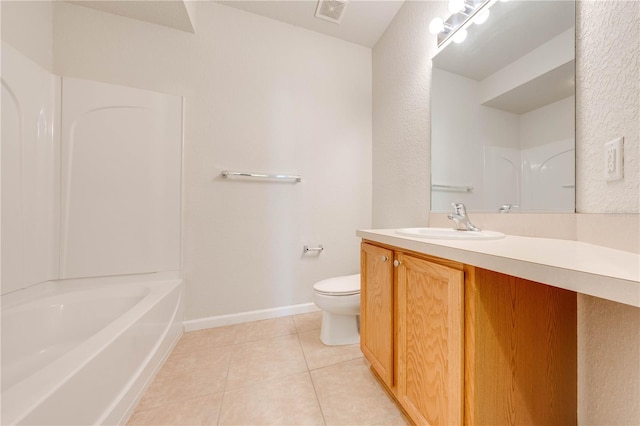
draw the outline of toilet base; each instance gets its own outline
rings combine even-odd
[[[320,338],[323,344],[328,345],[345,345],[360,343],[359,326],[359,315],[343,315],[333,314],[326,311],[323,311],[322,323],[321,328]]]

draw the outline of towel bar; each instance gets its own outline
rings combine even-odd
[[[301,182],[301,176],[297,175],[273,174],[265,174],[245,172],[229,171],[225,170],[220,173],[223,178],[227,178],[230,176],[235,176],[255,178],[272,179],[279,179],[294,180],[297,182]]]
[[[456,191],[465,192],[472,192],[474,188],[472,186],[450,185],[443,185],[433,184],[431,188],[435,190],[446,191],[453,191],[458,192]]]

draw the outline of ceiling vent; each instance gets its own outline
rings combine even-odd
[[[329,21],[334,23],[339,24],[342,18],[345,9],[347,4],[347,0],[319,0],[315,15],[315,17]]]

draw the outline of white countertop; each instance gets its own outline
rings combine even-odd
[[[460,241],[417,238],[403,236],[388,230],[357,230],[356,235],[364,239],[447,259],[490,270],[609,300],[634,306],[640,307],[640,255],[628,252],[585,243],[579,241],[513,236],[508,235],[502,240],[466,240]]]

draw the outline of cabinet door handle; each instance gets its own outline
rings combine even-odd
[[[393,263],[395,267],[397,267],[401,265],[402,263],[402,262],[398,260],[394,260],[394,263]]]
[[[381,260],[382,262],[386,262],[388,259],[388,257],[383,255],[382,257],[381,255]]]

